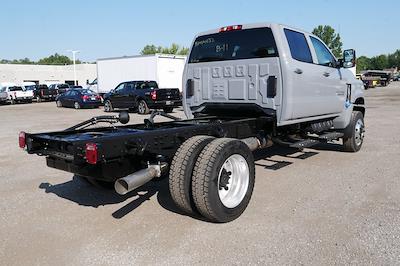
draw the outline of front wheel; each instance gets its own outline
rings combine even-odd
[[[40,97],[41,96],[36,96],[36,102],[39,103],[42,101]]]
[[[147,114],[150,112],[150,108],[149,110],[147,103],[143,100],[140,100],[138,104],[138,113],[141,114]]]
[[[213,141],[206,146],[200,154],[194,168],[192,183],[193,199],[197,209],[202,215],[211,221],[216,222],[229,222],[239,217],[245,210],[250,200],[253,191],[255,180],[255,168],[254,159],[252,153],[246,144],[239,140],[226,138],[221,138]]]
[[[345,137],[343,137],[343,147],[345,151],[350,152],[356,152],[360,150],[362,146],[364,138],[365,131],[365,127],[363,114],[359,111],[353,111],[352,114],[350,123],[346,129],[345,132]]]
[[[62,104],[60,100],[57,100],[56,102],[56,106],[60,108],[61,106],[62,108]]]

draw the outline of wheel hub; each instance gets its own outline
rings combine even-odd
[[[229,189],[228,186],[230,177],[232,173],[225,170],[227,169],[223,168],[221,174],[220,178],[219,187],[220,191],[222,189],[228,190]]]
[[[363,141],[365,132],[365,129],[363,121],[360,119],[358,120],[357,121],[355,127],[355,142],[357,146],[361,145]]]
[[[218,178],[218,194],[221,201],[224,206],[228,208],[235,208],[241,203],[245,196],[247,192],[249,184],[250,176],[249,168],[248,164],[246,160],[242,155],[238,154],[233,154],[226,159],[220,170]]]

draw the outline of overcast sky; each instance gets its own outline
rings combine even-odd
[[[310,31],[317,25],[330,25],[340,32],[345,48],[355,48],[359,55],[373,56],[378,54],[392,52],[400,48],[400,1],[353,1],[335,0],[305,1],[272,1],[264,0],[232,1],[218,0],[182,1],[140,1],[118,0],[109,1],[97,0],[50,0],[25,1],[19,0],[2,0],[0,22],[0,59],[18,59],[26,57],[35,60],[56,53],[70,55],[67,50],[72,49],[82,51],[78,56],[82,61],[94,61],[98,58],[138,54],[143,46],[150,44],[167,46],[174,42],[184,46],[189,46],[194,35],[198,32],[227,25],[257,22],[274,22],[283,23]]]

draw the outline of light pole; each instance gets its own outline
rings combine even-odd
[[[72,52],[73,62],[73,67],[74,79],[74,83],[75,87],[77,85],[76,83],[77,79],[76,74],[76,54],[80,52],[79,50],[68,50],[68,52]]]

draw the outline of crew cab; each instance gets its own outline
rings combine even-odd
[[[49,90],[51,91],[55,91],[58,93],[56,94],[61,94],[67,91],[71,88],[69,84],[63,83],[59,83],[61,84],[52,84],[48,86]]]
[[[158,177],[167,176],[171,196],[177,207],[187,214],[201,216],[212,222],[229,222],[239,217],[245,210],[251,198],[255,182],[255,165],[253,151],[279,145],[299,150],[321,143],[332,141],[346,152],[357,152],[362,148],[365,132],[364,116],[365,112],[362,82],[356,79],[349,69],[355,65],[355,50],[345,50],[343,58],[337,59],[323,42],[316,35],[288,26],[271,23],[252,24],[228,26],[200,33],[194,39],[183,73],[183,106],[188,119],[181,120],[163,112],[155,112],[141,124],[115,126],[115,122],[128,123],[130,114],[122,112],[117,116],[105,116],[95,117],[62,131],[32,134],[21,132],[19,136],[19,145],[29,153],[46,156],[48,166],[70,172],[99,183],[114,183],[115,190],[120,194],[125,194]],[[155,123],[154,118],[157,114],[172,119],[168,122]],[[87,128],[101,122],[109,122],[111,126]]]
[[[104,110],[108,112],[112,111],[116,108],[122,108],[134,110],[137,110],[139,114],[148,114],[151,109],[162,109],[168,113],[172,112],[174,108],[178,107],[182,105],[181,95],[180,94],[179,89],[175,88],[171,89],[165,88],[158,88],[158,85],[156,81],[129,81],[120,83],[117,87],[110,92],[104,95]]]
[[[33,98],[33,92],[25,89],[23,86],[19,86],[13,83],[2,83],[0,87],[0,100],[3,102],[7,102],[12,104],[25,102],[26,103],[31,103]]]
[[[48,101],[54,101],[58,94],[58,91],[54,88],[50,88],[45,84],[40,84],[36,86],[35,86],[33,90],[34,96],[37,102]]]

